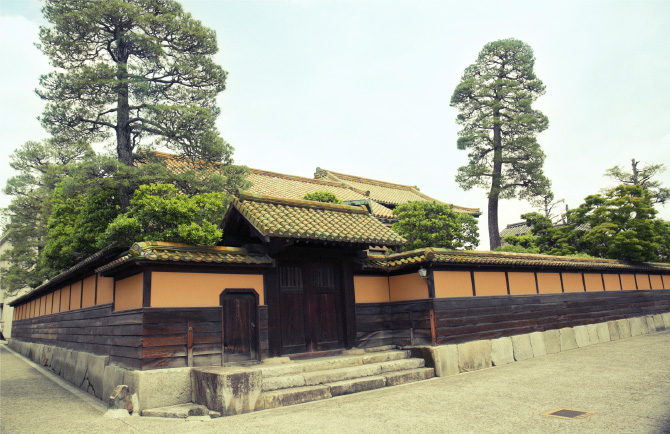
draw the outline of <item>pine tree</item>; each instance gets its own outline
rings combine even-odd
[[[459,110],[456,122],[462,126],[457,143],[458,150],[468,150],[469,164],[459,168],[455,179],[463,189],[468,190],[474,187],[488,188],[488,220],[490,248],[495,249],[501,245],[498,225],[498,208],[500,199],[517,197],[528,199],[545,195],[550,191],[550,183],[543,173],[544,155],[536,139],[536,135],[548,127],[548,118],[539,111],[532,109],[531,104],[545,92],[545,86],[535,75],[533,68],[535,61],[531,47],[521,41],[513,39],[505,39],[486,44],[474,64],[467,67],[463,76],[452,96],[451,105]]]

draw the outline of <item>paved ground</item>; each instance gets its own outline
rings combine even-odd
[[[0,346],[0,430],[3,434],[22,433],[97,433],[104,432],[127,433],[311,433],[468,433],[670,433],[670,332],[662,332],[588,347],[481,371],[295,406],[202,422],[138,417],[119,419],[102,418],[104,407],[96,400],[72,387],[67,389],[40,370],[4,347]],[[580,420],[559,419],[540,415],[560,407],[596,413]]]

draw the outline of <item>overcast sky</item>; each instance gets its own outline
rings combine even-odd
[[[545,173],[553,182],[554,195],[576,208],[585,197],[613,184],[601,175],[613,165],[629,166],[631,158],[670,166],[670,1],[455,1],[379,0],[325,1],[183,0],[183,7],[216,32],[220,50],[215,60],[229,72],[227,87],[218,100],[223,113],[217,123],[223,137],[235,147],[236,164],[311,178],[317,166],[339,172],[417,186],[421,191],[442,201],[487,210],[485,190],[462,191],[454,181],[457,168],[467,162],[466,152],[457,150],[456,112],[448,102],[464,71],[487,42],[511,37],[523,40],[535,50],[535,72],[548,89],[535,105],[549,117],[550,127],[538,137],[546,156]],[[34,46],[42,20],[38,0],[0,0],[0,185],[12,174],[7,162],[13,150],[28,140],[39,140],[47,136],[36,119],[44,106],[34,92],[39,75],[51,70],[46,59]],[[501,201],[499,228],[520,220],[520,214],[533,209],[523,201]],[[481,250],[489,248],[485,213],[480,219]],[[658,208],[662,218],[670,220],[670,205]],[[670,187],[670,170],[658,179]],[[0,206],[6,206],[11,198],[2,195]]]

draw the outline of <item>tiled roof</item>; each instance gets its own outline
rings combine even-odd
[[[530,232],[530,227],[524,222],[517,223],[509,224],[500,232],[500,237],[503,238],[509,235],[517,235],[515,236],[523,235]]]
[[[290,199],[302,200],[307,193],[313,193],[317,191],[327,191],[333,193],[339,199],[343,201],[362,200],[369,199],[365,194],[366,192],[357,189],[353,187],[345,186],[340,183],[319,179],[307,178],[254,169],[250,169],[250,174],[247,179],[253,184],[245,193]],[[370,202],[373,215],[377,217],[389,219],[396,219],[396,217],[390,209],[372,200]]]
[[[84,259],[73,266],[21,296],[13,300],[10,305],[14,306],[24,300],[31,298],[36,295],[45,292],[80,273],[95,266],[96,264],[103,263],[123,252],[123,248],[116,245],[111,245]]]
[[[254,254],[247,252],[244,248],[228,247],[195,246],[184,244],[152,241],[134,243],[127,254],[114,261],[96,269],[98,273],[105,272],[125,263],[136,260],[164,261],[173,262],[216,263],[258,265],[272,264],[272,259],[264,254]]]
[[[524,222],[520,222],[516,223],[508,224],[500,233],[501,238],[504,238],[505,236],[512,235],[518,236],[526,234],[530,234],[531,228]],[[586,230],[590,229],[590,225],[586,224],[581,224],[576,227],[577,230]],[[564,223],[554,224],[554,228],[560,228],[566,226]]]
[[[302,200],[295,200],[258,195],[243,194],[234,199],[232,205],[258,232],[267,237],[277,237],[306,240],[374,245],[396,246],[404,244],[406,241],[371,215],[365,207],[332,204]]]
[[[315,178],[328,180],[360,190],[369,192],[369,197],[375,201],[383,204],[396,205],[413,201],[432,201],[443,203],[419,191],[417,187],[386,182],[339,173],[320,168],[316,169]],[[480,210],[476,208],[468,208],[450,204],[454,211],[477,215],[481,214]]]
[[[401,269],[413,264],[434,263],[481,266],[534,266],[540,268],[608,269],[619,270],[670,271],[670,264],[664,263],[631,263],[609,259],[572,257],[500,252],[451,250],[434,248],[426,248],[400,253],[383,256],[379,255],[371,255],[361,261],[364,269],[377,269],[392,270]]]

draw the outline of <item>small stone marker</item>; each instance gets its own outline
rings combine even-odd
[[[108,407],[110,409],[124,409],[131,413],[133,412],[133,403],[132,396],[127,385],[119,385],[114,388],[109,398]]]

